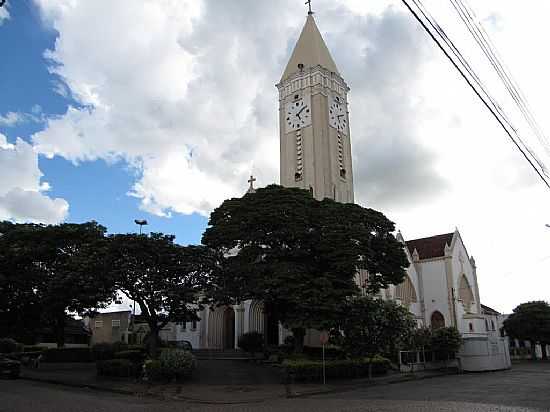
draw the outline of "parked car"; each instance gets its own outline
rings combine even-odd
[[[184,340],[182,341],[178,341],[176,344],[177,347],[185,350],[190,351],[193,349],[192,346],[191,342],[187,341],[188,340]]]
[[[21,368],[21,363],[18,361],[10,359],[4,356],[0,356],[0,376],[8,376],[11,378],[15,379],[19,377]]]

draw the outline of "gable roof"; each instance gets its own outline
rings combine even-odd
[[[500,315],[500,312],[497,311],[493,309],[492,308],[485,305],[481,304],[481,308],[483,313],[493,315]]]
[[[406,241],[406,244],[412,256],[416,248],[420,259],[427,259],[439,257],[443,257],[445,254],[445,246],[451,244],[454,233],[449,233],[445,234],[430,237]]]
[[[320,65],[326,69],[339,74],[337,67],[324,41],[312,15],[308,15],[305,25],[297,42],[290,59],[282,76],[281,81],[285,80],[298,70],[298,64],[303,64],[306,69]]]

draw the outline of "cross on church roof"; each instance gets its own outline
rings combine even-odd
[[[254,183],[257,179],[252,176],[254,175],[251,175],[249,180],[248,181],[249,185],[250,184],[249,188],[247,192],[249,193],[253,193],[255,192]]]
[[[311,0],[309,0],[305,2],[306,6],[307,4],[309,8],[308,15],[312,15],[313,13],[311,4]]]

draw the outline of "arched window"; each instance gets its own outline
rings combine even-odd
[[[401,300],[404,304],[408,306],[412,303],[417,303],[417,297],[415,289],[413,284],[409,276],[405,276],[405,280],[395,288],[395,298]]]
[[[443,315],[438,311],[434,311],[431,316],[430,324],[432,329],[437,329],[445,327],[445,320]]]
[[[459,288],[459,299],[461,299],[466,313],[471,312],[471,306],[474,301],[474,296],[472,290],[468,281],[465,275],[463,274],[460,279]]]

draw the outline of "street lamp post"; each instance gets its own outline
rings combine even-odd
[[[140,230],[140,236],[142,233],[142,228],[144,225],[148,225],[148,224],[147,220],[141,220],[135,219],[134,221],[138,226],[139,224]]]

